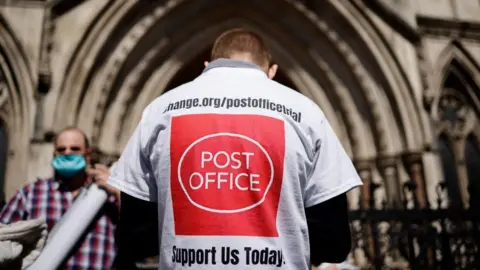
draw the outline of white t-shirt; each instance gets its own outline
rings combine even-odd
[[[301,94],[269,79],[261,70],[240,64],[238,68],[234,61],[217,60],[209,64],[217,67],[209,69],[193,81],[166,93],[155,100],[144,110],[142,118],[110,176],[107,183],[138,199],[158,202],[160,254],[160,269],[310,269],[308,232],[304,208],[316,205],[361,185],[359,176],[323,113],[317,105]]]

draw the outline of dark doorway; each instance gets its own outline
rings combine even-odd
[[[438,141],[439,145],[439,153],[442,161],[444,177],[445,182],[450,200],[450,207],[455,208],[462,208],[462,203],[458,181],[457,171],[454,153],[453,153],[449,138],[445,134],[440,135]]]
[[[478,212],[480,209],[480,148],[479,143],[477,139],[474,135],[469,135],[466,141],[465,148],[465,159],[467,170],[469,182],[470,203],[470,207]]]
[[[172,89],[192,80],[201,74],[204,68],[204,62],[210,59],[210,52],[211,48],[208,48],[201,53],[196,56],[191,62],[180,69],[177,73],[171,80],[168,85],[166,89],[168,90]],[[274,79],[276,81],[286,86],[296,90],[296,88],[292,81],[288,78],[282,70],[281,65]]]

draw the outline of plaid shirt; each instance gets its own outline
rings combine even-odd
[[[6,224],[22,220],[26,220],[36,218],[45,215],[47,222],[49,232],[55,224],[72,204],[74,200],[72,192],[66,190],[59,182],[52,179],[46,180],[39,180],[34,183],[27,185],[15,194],[15,195],[5,206],[0,214],[0,222]],[[94,227],[86,236],[80,246],[64,265],[64,269],[95,269],[102,270],[111,268],[116,253],[116,249],[114,241],[115,219],[118,212],[117,207],[114,203],[114,198],[110,196],[110,202],[105,205],[105,211],[97,221]]]

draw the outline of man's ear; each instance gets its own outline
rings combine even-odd
[[[92,150],[91,148],[87,148],[85,151],[85,152],[84,156],[87,163],[88,164],[92,163],[91,162]]]
[[[204,61],[204,67],[207,68],[209,64],[209,62],[208,61]]]
[[[277,70],[278,70],[278,66],[277,64],[273,64],[268,70],[267,74],[269,79],[273,79],[276,74]]]

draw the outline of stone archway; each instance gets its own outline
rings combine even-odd
[[[354,158],[368,189],[368,185],[377,174],[377,181],[387,187],[391,204],[402,196],[399,187],[403,182],[398,177],[398,171],[405,167],[417,168],[421,162],[424,140],[424,128],[421,124],[419,109],[412,92],[411,87],[395,57],[364,13],[349,1],[319,1],[316,13],[306,9],[300,2],[291,0],[239,1],[199,1],[195,2],[172,0],[170,1],[114,2],[100,13],[78,46],[70,63],[58,97],[57,107],[50,116],[53,130],[72,124],[80,125],[104,153],[118,154],[133,130],[140,117],[143,108],[152,100],[163,93],[175,75],[204,51],[219,33],[233,27],[246,27],[254,29],[265,37],[284,72],[298,90],[319,104],[337,132],[349,154]],[[270,19],[279,15],[287,19],[272,23]]]
[[[440,55],[438,62],[439,68],[434,72],[435,88],[426,93],[430,101],[431,116],[437,128],[439,155],[444,169],[443,176],[449,200],[450,207],[457,208],[469,208],[472,201],[478,206],[477,199],[470,196],[478,197],[480,189],[477,182],[473,177],[477,175],[474,166],[478,161],[479,131],[478,126],[480,122],[480,83],[474,74],[480,73],[480,66],[458,42],[451,42]]]
[[[28,170],[24,169],[28,167],[29,140],[32,132],[33,115],[31,109],[34,103],[34,88],[33,77],[29,69],[26,54],[20,49],[21,47],[12,30],[3,18],[0,15],[0,58],[0,122],[3,122],[2,131],[6,137],[8,134],[8,148],[6,149],[6,171],[3,186],[7,199],[23,185],[28,176]]]

